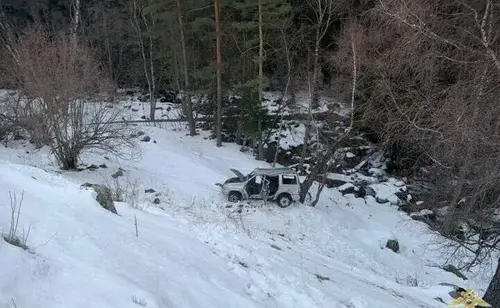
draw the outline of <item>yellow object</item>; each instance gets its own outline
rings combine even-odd
[[[476,295],[476,294],[472,289],[468,289],[463,292],[460,292],[458,298],[451,302],[451,306],[462,306],[466,308],[474,308],[478,306],[485,307],[490,307],[492,306]]]

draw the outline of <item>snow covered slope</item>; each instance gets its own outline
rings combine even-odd
[[[423,223],[414,221],[388,204],[378,204],[372,197],[356,198],[351,194],[343,195],[337,189],[326,189],[317,207],[313,208],[298,204],[282,210],[272,203],[228,204],[214,184],[232,176],[231,167],[247,172],[266,163],[254,161],[249,155],[238,151],[236,146],[227,144],[220,148],[200,136],[193,138],[165,127],[140,127],[152,140],[140,143],[143,156],[134,161],[125,161],[97,153],[87,153],[83,158],[86,164],[105,165],[77,172],[60,172],[46,149],[35,150],[25,141],[12,142],[7,149],[0,146],[0,229],[8,232],[10,216],[9,192],[25,193],[20,222],[20,233],[31,225],[28,252],[0,241],[0,307],[34,307],[174,307],[185,308],[216,307],[275,307],[279,308],[350,307],[447,307],[435,298],[449,302],[449,288],[438,284],[451,283],[484,291],[489,277],[474,276],[465,281],[436,267],[444,260],[440,252],[430,245],[436,240]],[[83,182],[100,183],[124,190],[125,203],[117,203],[118,216],[100,208],[90,192],[79,188]],[[398,239],[401,252],[395,253],[384,247],[387,239]],[[135,235],[134,217],[137,217],[139,237]],[[123,175],[113,178],[120,167]]]
[[[120,217],[101,208],[88,192],[80,190],[78,186],[59,176],[55,176],[39,169],[1,162],[0,167],[1,222],[4,228],[9,217],[8,191],[25,193],[20,224],[26,231],[30,223],[29,253],[0,240],[0,258],[2,262],[0,274],[0,307],[8,307],[12,300],[20,307],[136,307],[133,298],[149,307],[256,307],[255,303],[245,295],[245,283],[227,268],[223,260],[213,255],[207,246],[192,236],[185,226],[164,216],[160,217],[130,210],[127,206],[119,206]],[[140,236],[135,236],[133,214],[138,216]]]

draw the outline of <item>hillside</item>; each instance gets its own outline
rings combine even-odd
[[[357,198],[352,194],[344,194],[338,189],[326,189],[315,209],[298,203],[284,210],[272,203],[246,202],[236,205],[227,203],[215,184],[231,176],[230,167],[249,173],[254,167],[270,165],[255,160],[231,143],[217,149],[204,135],[189,137],[182,126],[164,123],[160,127],[141,125],[141,155],[132,160],[121,159],[101,153],[85,153],[81,172],[60,171],[46,148],[36,149],[26,140],[14,140],[0,148],[0,229],[7,233],[10,219],[9,192],[24,196],[19,224],[19,233],[29,229],[28,251],[10,245],[0,239],[0,307],[156,307],[161,308],[236,307],[374,307],[447,307],[450,288],[441,283],[455,284],[484,292],[492,273],[479,274],[467,273],[470,279],[465,281],[439,268],[446,260],[437,243],[441,242],[424,223],[413,220],[390,203],[380,204],[371,196]],[[123,202],[115,202],[118,216],[103,209],[94,199],[94,194],[79,185],[87,182],[104,184],[123,191]],[[390,178],[382,183],[374,182],[371,187],[388,200],[405,184]],[[396,253],[384,247],[388,239],[398,239],[401,251]]]

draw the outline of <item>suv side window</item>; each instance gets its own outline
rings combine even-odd
[[[294,175],[283,175],[282,178],[282,183],[285,185],[292,185],[297,184],[297,177]]]

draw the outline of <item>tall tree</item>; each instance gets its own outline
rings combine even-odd
[[[217,105],[216,140],[216,146],[221,148],[222,144],[222,83],[221,68],[222,64],[221,49],[221,38],[220,15],[220,4],[219,0],[214,0],[215,19],[216,37],[216,69],[217,87]]]
[[[136,32],[144,73],[147,83],[149,95],[150,109],[150,119],[155,121],[156,105],[156,72],[154,62],[154,38],[151,30],[154,28],[155,19],[144,9],[152,2],[138,2],[141,0],[132,0],[131,11],[132,17],[131,22]],[[146,43],[144,39],[148,40]]]
[[[196,128],[194,119],[193,114],[193,105],[191,96],[190,92],[189,72],[188,68],[187,51],[185,34],[183,18],[183,13],[181,5],[181,0],[176,0],[177,11],[177,15],[179,27],[180,39],[182,52],[184,80],[184,85],[186,93],[184,99],[187,106],[187,113],[190,133],[191,137],[196,135]]]
[[[253,116],[258,117],[255,119],[246,118],[251,122],[256,122],[255,133],[252,134],[252,139],[256,139],[257,149],[256,158],[260,160],[264,158],[263,147],[265,141],[264,138],[265,117],[262,109],[263,91],[269,84],[269,79],[265,74],[264,67],[270,63],[268,55],[277,50],[283,48],[274,46],[274,42],[280,39],[282,27],[290,25],[284,21],[290,18],[289,13],[291,9],[287,0],[260,0],[256,2],[248,0],[239,0],[232,3],[237,13],[235,20],[232,24],[234,30],[238,35],[240,42],[237,44],[245,65],[245,69],[242,80],[242,88],[244,93],[252,97],[243,101],[251,105],[243,107],[252,111]]]
[[[317,88],[320,69],[321,43],[331,26],[334,20],[334,15],[338,6],[338,2],[334,0],[306,0],[305,4],[307,8],[305,12],[314,16],[312,19],[313,37],[312,71],[309,75],[308,82],[309,95],[308,116],[305,126],[305,130],[303,143],[303,147],[298,167],[298,170],[302,170],[311,136],[311,127],[313,119],[313,107],[317,101]]]

